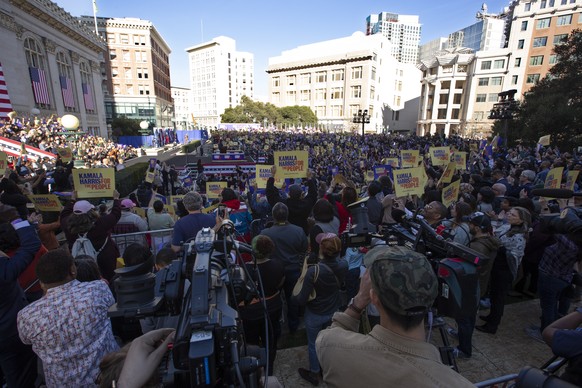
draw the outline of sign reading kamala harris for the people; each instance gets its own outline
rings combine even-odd
[[[548,173],[545,181],[544,188],[549,189],[555,189],[560,188],[562,179],[562,176],[564,168],[562,167],[558,167],[551,169]]]
[[[73,158],[71,149],[68,147],[64,147],[62,148],[58,148],[57,151],[60,156],[62,161],[65,163],[69,163],[72,159]]]
[[[78,198],[89,198],[112,197],[115,189],[115,168],[95,168],[93,169],[73,169],[72,173],[74,185]]]
[[[206,194],[208,198],[208,199],[212,199],[219,198],[220,195],[223,189],[227,187],[227,182],[206,182]]]
[[[456,169],[462,170],[466,170],[467,168],[467,153],[458,151],[453,153],[453,161],[454,161],[456,165]]]
[[[276,178],[302,178],[307,177],[308,161],[308,151],[294,150],[296,151],[278,151],[274,153],[275,166],[277,167],[276,174]]]
[[[28,196],[35,206],[36,209],[40,211],[45,211],[49,212],[53,211],[57,212],[61,211],[63,206],[60,202],[58,197],[52,193],[47,195],[30,195]]]
[[[449,162],[446,167],[437,184],[437,186],[441,183],[445,183],[447,184],[451,182],[455,171],[456,162]]]
[[[411,195],[416,195],[421,196],[424,192],[424,187],[425,183],[423,178],[424,174],[423,167],[418,167],[414,168],[410,168],[397,170],[393,170],[395,193],[397,198],[404,197]]]
[[[569,171],[567,175],[567,180],[566,184],[564,188],[570,190],[574,190],[574,187],[578,177],[580,171],[576,170],[571,170],[573,171]]]
[[[443,188],[442,195],[442,203],[447,207],[451,206],[453,204],[457,201],[459,193],[460,185],[460,181],[458,180]]]
[[[450,148],[447,146],[443,147],[430,147],[429,150],[431,161],[433,166],[443,165],[447,165],[450,160]]]
[[[419,151],[417,150],[402,150],[401,153],[401,164],[402,168],[413,167],[417,167],[420,160]]]

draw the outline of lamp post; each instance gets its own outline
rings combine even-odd
[[[353,123],[362,124],[362,137],[364,137],[365,129],[365,124],[370,123],[370,116],[368,115],[368,111],[367,109],[363,110],[359,109],[357,114],[354,114],[353,119]]]
[[[141,129],[139,132],[143,135],[145,136],[145,135],[149,134],[149,127],[150,123],[146,120],[142,120],[139,125]]]
[[[508,140],[507,136],[508,128],[508,124],[509,120],[513,119],[513,116],[517,108],[517,101],[513,98],[517,92],[516,88],[509,90],[498,93],[499,100],[492,108],[488,117],[489,119],[498,120],[503,120],[504,140],[504,147],[507,148],[507,144]]]

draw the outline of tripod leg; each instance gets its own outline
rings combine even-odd
[[[454,355],[454,348],[450,344],[446,330],[445,324],[443,324],[438,326],[439,331],[442,340],[443,346],[439,347],[439,351],[441,356],[441,359],[444,364],[449,365],[457,372],[459,372],[458,367],[456,362],[456,358]]]

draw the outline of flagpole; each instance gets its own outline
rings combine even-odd
[[[93,14],[94,18],[95,30],[96,35],[99,35],[98,31],[97,16],[97,9],[96,0],[94,0],[92,1],[93,5]]]

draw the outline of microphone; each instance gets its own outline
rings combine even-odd
[[[535,189],[531,192],[533,196],[551,197],[552,198],[568,199],[576,196],[582,196],[582,193],[575,193],[571,190],[565,189]]]

